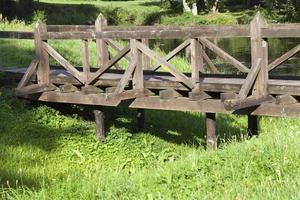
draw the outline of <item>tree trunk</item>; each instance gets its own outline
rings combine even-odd
[[[199,15],[198,14],[197,3],[193,3],[192,6],[192,14],[195,16]]]
[[[219,11],[219,0],[215,0],[213,5],[211,9],[211,12],[216,13],[220,12]]]
[[[191,12],[191,9],[186,1],[187,0],[183,0],[183,5],[184,11],[189,12]]]

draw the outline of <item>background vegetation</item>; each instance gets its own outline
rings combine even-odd
[[[247,120],[244,116],[229,115],[217,115],[219,149],[215,151],[205,151],[205,131],[204,116],[200,113],[146,110],[146,131],[136,132],[135,110],[123,108],[104,108],[105,118],[108,136],[106,142],[100,143],[94,139],[95,130],[92,113],[93,107],[85,106],[48,104],[44,105],[25,102],[12,97],[10,88],[0,87],[0,199],[155,199],[299,199],[300,173],[300,123],[298,119],[260,117],[260,136],[249,139],[246,132]],[[195,24],[227,24],[248,23],[258,9],[272,22],[299,22],[299,0],[259,1],[247,1],[219,0],[219,12],[211,12],[210,7],[205,7],[205,2],[197,1],[198,9],[197,17],[183,10],[181,1],[150,1],[144,0],[111,2],[113,1],[53,0],[28,1],[24,0],[15,1],[0,0],[0,30],[18,30],[31,31],[38,18],[50,24],[92,24],[100,12],[104,13],[110,24],[126,26],[133,24],[139,25],[164,24],[190,25]],[[0,66],[13,67],[23,67],[29,64],[34,55],[34,41],[1,39],[0,44]],[[61,43],[52,42],[51,45],[78,66],[81,61],[79,57],[79,43],[74,40]],[[183,72],[187,69],[187,61],[182,57],[174,60]],[[90,44],[90,53],[94,54],[94,44]],[[0,86],[5,77],[0,74]],[[91,64],[96,60],[92,55]]]

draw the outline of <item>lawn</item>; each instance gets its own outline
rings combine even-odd
[[[136,131],[136,110],[121,107],[117,108],[104,107],[107,138],[105,142],[100,142],[95,139],[95,125],[93,119],[93,107],[87,106],[27,103],[11,96],[11,88],[0,87],[0,199],[155,199],[300,199],[300,123],[299,119],[260,117],[260,132],[259,137],[247,138],[247,117],[237,115],[217,115],[217,126],[219,149],[215,151],[206,150],[204,114],[200,113],[165,111],[146,110],[146,123],[145,130],[141,132]],[[83,5],[81,1],[47,1],[39,1],[38,7],[43,11],[43,15],[49,24],[84,24],[89,20],[93,22],[100,11],[111,14],[109,19],[111,24],[126,25],[132,24],[183,23],[180,19],[187,20],[196,20],[190,23],[202,23],[200,18],[215,19],[207,15],[199,17],[198,21],[187,15],[176,16],[159,7],[158,1],[137,1],[113,3],[109,2],[91,1]],[[10,67],[28,66],[34,55],[33,40],[13,40],[1,39],[0,44],[0,65]],[[52,41],[49,43],[75,65],[80,65],[80,44],[77,40],[60,43]],[[0,23],[0,30],[32,30],[35,22],[15,20],[8,22],[2,19]],[[182,71],[189,70],[187,60],[177,56],[172,63]],[[233,17],[227,13],[221,13],[222,23],[238,23],[240,12]],[[90,42],[91,65],[95,66],[95,44]],[[129,9],[131,17],[122,18]],[[231,16],[228,21],[223,15]],[[166,53],[154,48],[160,54]],[[68,17],[63,17],[63,9]],[[124,42],[119,42],[119,46],[124,46]],[[3,77],[0,73],[0,84]],[[75,8],[78,15],[73,14]],[[59,12],[53,12],[59,7]],[[56,64],[52,59],[51,64]]]

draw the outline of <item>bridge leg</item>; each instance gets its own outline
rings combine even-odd
[[[217,149],[217,145],[216,128],[216,114],[214,113],[206,113],[206,120],[207,138],[207,149],[213,149],[211,150]]]
[[[94,113],[96,125],[96,138],[101,141],[104,141],[105,139],[105,132],[104,119],[104,115],[102,111],[98,110],[94,110]]]
[[[248,117],[248,128],[247,133],[248,131],[248,136],[251,137],[257,135],[258,135],[258,116],[252,115],[249,114]]]
[[[137,109],[137,130],[140,131],[144,130],[145,120],[145,110],[143,109],[139,109],[141,108]]]

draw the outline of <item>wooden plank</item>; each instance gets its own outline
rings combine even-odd
[[[160,99],[168,100],[169,99],[181,97],[182,95],[177,92],[176,90],[172,89],[166,89],[168,90],[163,90],[159,91],[159,95]]]
[[[31,63],[27,69],[21,80],[18,85],[17,88],[21,88],[25,86],[29,82],[31,77],[35,71],[39,62],[38,59],[33,59]]]
[[[206,113],[206,126],[207,134],[206,138],[207,144],[207,149],[213,150],[217,149],[217,144],[216,127],[216,114],[214,113]]]
[[[191,58],[192,76],[192,82],[195,88],[197,84],[199,84],[200,81],[199,72],[204,72],[203,62],[202,51],[202,46],[198,41],[197,39],[191,39]]]
[[[240,99],[245,99],[248,95],[250,91],[251,87],[252,88],[256,78],[260,70],[262,60],[259,58],[254,66],[252,67],[250,72],[248,73],[246,78],[238,95]]]
[[[49,91],[56,90],[56,87],[52,85],[50,86],[46,84],[34,84],[20,88],[16,88],[14,91],[14,95],[18,96],[22,96],[32,94],[40,93]]]
[[[109,100],[116,100],[120,101],[125,100],[139,98],[148,96],[152,95],[152,92],[150,90],[143,88],[139,89],[132,89],[124,91],[120,93],[113,93],[108,95],[107,98]]]
[[[0,31],[0,38],[17,39],[34,39],[34,33],[32,32],[15,31],[14,31]]]
[[[289,24],[269,24],[268,26],[262,27],[261,33],[262,31],[262,37],[269,38],[299,38],[300,36],[300,24],[298,23],[293,23]]]
[[[276,104],[281,104],[285,105],[299,103],[297,99],[290,95],[280,95],[276,96]]]
[[[83,71],[83,75],[84,83],[86,84],[88,82],[90,74],[89,56],[88,41],[88,40],[82,40],[82,57]]]
[[[250,70],[244,65],[233,57],[223,50],[211,42],[209,40],[202,37],[200,38],[198,38],[200,42],[208,48],[217,55],[235,67],[239,70],[243,72],[249,72]]]
[[[82,73],[80,72],[65,59],[56,51],[48,44],[44,42],[43,44],[43,48],[58,62],[72,75],[82,83],[84,83],[85,82],[83,76],[82,78]]]
[[[300,44],[295,47],[289,50],[289,51],[285,53],[281,56],[273,61],[272,63],[268,65],[268,70],[270,71],[272,70],[281,64],[285,61],[292,57],[297,53],[300,51]]]
[[[39,64],[37,70],[37,82],[40,84],[49,84],[50,82],[50,76],[49,78],[50,73],[49,58],[47,53],[43,48],[43,43],[44,43],[41,38],[41,34],[47,32],[46,25],[44,24],[40,21],[39,20],[36,24],[34,31],[34,35],[35,49],[36,56],[39,61]]]
[[[94,113],[96,125],[96,138],[101,141],[104,141],[105,139],[105,130],[104,119],[104,115],[102,111],[98,110],[94,110]]]
[[[93,25],[47,25],[47,31],[50,32],[64,32],[81,31],[85,31],[83,32],[90,31],[95,31],[95,26]]]
[[[192,40],[188,39],[186,40],[170,52],[164,57],[162,58],[166,61],[169,61],[170,60],[177,55],[180,51],[184,49],[188,46],[190,45],[191,41]],[[152,71],[157,71],[161,66],[161,64],[159,63],[154,66],[154,70]]]
[[[158,62],[162,65],[166,66],[169,70],[170,73],[174,76],[180,81],[185,84],[188,88],[192,89],[193,88],[193,84],[191,82],[188,77],[187,77],[182,73],[177,71],[175,67],[171,64],[167,62],[163,59],[158,56],[150,49],[142,44],[143,43],[137,42],[137,48],[141,50],[141,51],[152,59],[153,59]]]
[[[252,96],[254,95],[250,96],[245,99],[232,99],[226,100],[224,101],[224,105],[227,110],[235,110],[247,108],[259,105],[263,103],[264,102],[268,101],[272,99],[272,97],[268,95],[264,96]]]
[[[114,93],[115,94],[117,94],[123,92],[124,89],[126,85],[130,78],[130,77],[135,69],[138,61],[138,57],[136,56],[139,54],[131,54],[131,63],[130,61],[129,65],[128,69],[127,69],[122,77],[122,78],[118,84],[116,89]]]
[[[93,82],[106,71],[110,68],[121,59],[130,51],[130,47],[128,46],[127,46],[114,57],[107,62],[109,63],[107,63],[102,67],[94,73],[91,76],[90,81],[89,79],[88,84],[91,84]]]
[[[150,65],[150,61],[149,57],[143,54],[142,55],[142,60],[141,64],[143,67],[143,69],[148,70],[152,69],[149,67],[151,67]],[[141,40],[142,44],[143,44],[148,47],[149,47],[149,39],[143,39]]]
[[[97,38],[96,41],[96,49],[97,67],[99,68],[107,63],[108,63],[109,59],[109,54],[107,45],[105,41],[105,40]],[[107,21],[104,16],[100,13],[97,18],[95,22],[95,29],[96,33],[100,33],[103,31],[103,27],[107,26]]]

